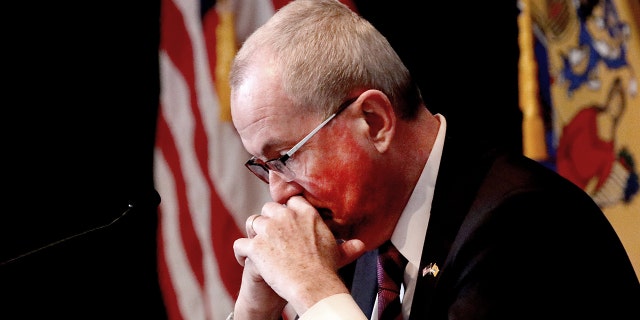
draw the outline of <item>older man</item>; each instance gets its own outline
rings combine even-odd
[[[287,302],[301,319],[436,319],[575,318],[601,316],[608,318],[639,317],[640,285],[624,249],[603,213],[583,191],[553,172],[519,154],[509,154],[478,140],[440,115],[430,113],[408,71],[384,37],[374,27],[336,0],[295,0],[286,5],[244,43],[234,61],[231,76],[233,122],[247,151],[254,156],[244,164],[269,186],[273,200],[246,221],[247,237],[236,240],[233,249],[245,272],[233,315],[237,319],[279,319]],[[394,267],[401,277],[394,306],[386,308],[385,290],[395,286],[377,282],[379,277],[393,272],[377,268],[391,265],[377,255],[397,248],[406,265]]]

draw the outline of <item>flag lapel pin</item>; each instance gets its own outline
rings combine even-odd
[[[439,272],[439,268],[436,263],[432,263],[434,262],[430,263],[422,270],[422,277],[429,275],[435,278]]]

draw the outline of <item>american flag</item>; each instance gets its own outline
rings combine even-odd
[[[224,319],[233,308],[233,303],[239,288],[242,270],[234,257],[232,246],[234,240],[244,235],[244,222],[248,215],[259,212],[262,204],[270,199],[267,186],[245,169],[242,164],[249,156],[243,148],[229,118],[228,107],[228,92],[225,78],[227,69],[238,43],[273,14],[275,5],[272,1],[223,1],[163,0],[161,14],[160,70],[161,80],[160,106],[157,124],[154,164],[155,187],[163,198],[159,208],[158,261],[160,281],[168,316],[172,319]]]
[[[154,157],[154,174],[155,186],[163,199],[159,207],[158,264],[161,288],[169,319],[224,319],[231,312],[240,287],[242,268],[235,259],[232,247],[234,240],[245,235],[244,222],[249,215],[259,212],[263,203],[270,200],[267,186],[244,168],[243,164],[250,156],[243,148],[230,120],[227,75],[231,60],[243,40],[288,1],[284,0],[163,0],[161,4],[161,36],[159,53],[161,88]]]

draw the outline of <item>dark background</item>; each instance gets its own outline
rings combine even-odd
[[[166,317],[157,280],[156,261],[156,240],[157,214],[153,199],[153,148],[159,92],[158,60],[160,1],[120,1],[104,2],[28,3],[6,12],[15,23],[4,31],[4,146],[3,199],[5,204],[0,223],[0,280],[0,317],[6,319],[30,319],[38,317],[73,319],[161,319]],[[417,79],[429,108],[446,116],[449,122],[466,126],[471,134],[484,136],[514,149],[521,149],[520,116],[517,101],[517,31],[515,2],[491,1],[480,3],[435,2],[363,0],[355,1],[359,11],[387,36]],[[57,241],[109,223],[127,209],[130,202],[135,204],[133,210],[111,226],[87,233],[15,260],[11,259]]]
[[[490,139],[507,147],[522,151],[521,130],[521,115],[518,105],[518,38],[516,1],[412,1],[354,0],[359,12],[380,30],[389,40],[417,80],[428,108],[433,112],[444,114],[449,122],[467,127],[470,134]]]
[[[153,147],[159,94],[158,57],[160,1],[117,1],[24,2],[17,8],[6,9],[5,13],[15,24],[3,31],[5,92],[3,199],[5,204],[0,223],[0,261],[4,262],[32,250],[110,222],[122,214],[132,201],[135,205],[131,212],[113,225],[77,237],[0,266],[0,319],[165,319],[156,270],[156,210],[153,204]]]

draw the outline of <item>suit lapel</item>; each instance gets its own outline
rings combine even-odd
[[[410,319],[425,319],[436,291],[435,289],[442,276],[446,276],[447,259],[451,246],[457,235],[463,220],[468,213],[478,188],[490,164],[490,160],[480,144],[466,143],[456,139],[453,134],[453,126],[448,124],[447,134],[432,203],[430,219],[425,239],[412,306]]]

